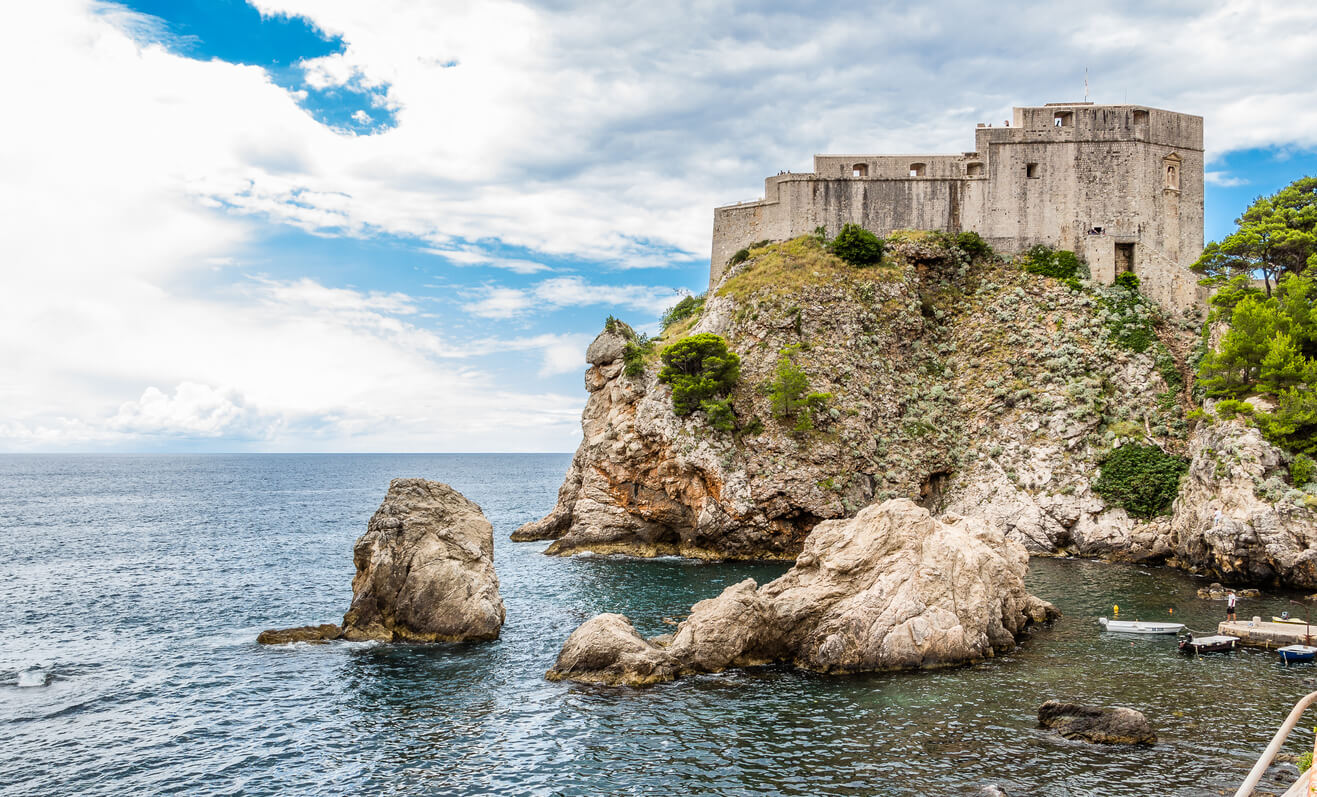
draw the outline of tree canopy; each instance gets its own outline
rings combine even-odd
[[[1270,441],[1295,452],[1317,453],[1317,306],[1317,266],[1296,274],[1282,275],[1272,296],[1266,296],[1242,276],[1233,277],[1213,296],[1214,313],[1229,317],[1230,325],[1215,349],[1204,357],[1200,365],[1199,377],[1209,396],[1234,397],[1263,393],[1275,396],[1276,411],[1258,413],[1254,419]]]
[[[658,376],[659,381],[671,385],[674,411],[679,416],[685,416],[703,408],[704,404],[729,393],[739,377],[740,357],[729,350],[725,339],[715,334],[703,333],[682,339],[664,349],[660,355],[663,366]]]
[[[1317,178],[1305,176],[1273,195],[1256,199],[1236,222],[1238,229],[1220,242],[1210,242],[1192,269],[1207,276],[1209,284],[1218,284],[1239,275],[1250,276],[1261,273],[1266,292],[1269,296],[1273,285],[1286,274],[1298,274],[1308,267],[1317,265]]]

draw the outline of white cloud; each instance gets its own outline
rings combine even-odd
[[[971,145],[973,122],[1004,118],[1011,105],[1075,98],[1087,63],[1095,101],[1138,102],[1203,114],[1212,153],[1250,146],[1317,147],[1317,7],[1234,0],[1212,4],[995,7],[989,16],[967,0],[910,8],[848,2],[736,12],[719,4],[663,3],[608,9],[499,1],[455,6],[396,0],[257,0],[266,14],[300,14],[347,42],[347,51],[305,64],[311,85],[370,91],[373,118],[393,110],[396,124],[373,136],[343,135],[317,122],[258,67],[188,59],[165,49],[171,33],[148,17],[84,0],[48,0],[6,7],[0,27],[0,64],[7,74],[40,76],[7,84],[7,106],[24,110],[0,148],[0,419],[0,445],[25,447],[123,440],[147,434],[244,435],[275,448],[302,445],[405,449],[571,448],[583,395],[559,396],[528,380],[500,382],[480,367],[479,354],[518,352],[539,358],[541,378],[578,369],[583,336],[487,340],[450,340],[428,326],[423,301],[402,293],[335,288],[313,279],[244,278],[239,272],[266,221],[326,234],[416,236],[452,262],[536,275],[558,256],[594,259],[625,267],[661,266],[675,253],[707,253],[712,205],[757,196],[764,176],[783,168],[807,168],[813,152],[961,150]],[[667,287],[605,284],[598,278],[553,277],[521,287],[464,285],[450,273],[443,277],[476,318],[530,318],[534,311],[610,304],[654,315],[677,298]]]
[[[564,308],[603,305],[621,306],[656,316],[681,298],[673,289],[653,286],[596,284],[577,276],[568,276],[544,280],[526,289],[487,286],[482,290],[478,299],[464,304],[463,309],[472,314],[483,318],[502,319],[524,316],[536,311],[550,311]]]
[[[1204,182],[1208,184],[1224,187],[1234,187],[1248,184],[1249,180],[1245,178],[1231,175],[1226,172],[1218,171],[1206,171],[1204,174]]]
[[[213,438],[223,437],[239,439],[272,439],[278,426],[277,419],[264,416],[255,408],[248,406],[243,396],[237,391],[216,388],[191,382],[183,382],[176,387],[172,397],[153,386],[148,387],[137,401],[124,403],[106,425],[110,430],[131,435]]]

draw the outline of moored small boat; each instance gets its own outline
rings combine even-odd
[[[1110,620],[1105,617],[1100,617],[1099,622],[1106,631],[1122,633],[1145,634],[1177,634],[1185,628],[1184,624],[1176,623]]]
[[[1272,622],[1305,625],[1307,624],[1307,620],[1300,618],[1272,616]]]
[[[1317,647],[1296,644],[1283,647],[1277,649],[1277,652],[1283,662],[1288,663],[1308,662],[1313,661],[1315,656],[1317,656]]]
[[[1227,652],[1234,650],[1239,640],[1237,636],[1215,635],[1196,638],[1191,634],[1179,640],[1178,646],[1180,653],[1195,654]]]

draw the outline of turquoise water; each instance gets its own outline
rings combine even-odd
[[[1224,608],[1193,596],[1201,581],[1164,569],[1077,561],[1033,560],[1030,589],[1060,606],[1067,616],[1006,657],[953,671],[827,678],[781,669],[703,676],[639,691],[549,683],[542,676],[573,627],[599,611],[622,611],[646,633],[662,633],[694,603],[747,576],[769,580],[785,566],[543,557],[544,543],[514,544],[506,537],[517,525],[549,511],[569,456],[0,456],[0,760],[0,794],[546,794],[963,794],[991,782],[1013,795],[1231,794],[1294,700],[1314,687],[1312,665],[1281,667],[1272,653],[1250,652],[1194,659],[1177,656],[1171,642],[1100,634],[1095,619],[1119,602],[1122,618],[1174,616],[1199,631],[1211,631]],[[264,628],[338,620],[350,600],[351,547],[395,475],[445,480],[482,505],[496,528],[496,562],[509,619],[499,642],[472,646],[388,646],[348,644],[262,648],[253,639]],[[1162,739],[1154,748],[1108,748],[1067,741],[1035,728],[1036,707],[1048,698],[1133,706],[1147,713]],[[1290,594],[1243,602],[1240,616],[1279,613]],[[1304,729],[1287,750],[1296,754],[1313,736]]]

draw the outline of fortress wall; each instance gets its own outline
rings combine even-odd
[[[1182,309],[1204,298],[1189,267],[1203,246],[1203,162],[1201,117],[1136,106],[1058,105],[1015,109],[1014,127],[976,127],[976,152],[954,155],[816,155],[814,174],[782,174],[766,180],[764,201],[716,209],[711,284],[716,282],[733,251],[754,241],[806,235],[822,224],[833,235],[846,223],[857,223],[881,236],[902,228],[979,232],[996,250],[1009,255],[1039,243],[1074,250],[1086,259],[1095,278],[1107,282],[1130,265],[1149,295],[1166,306]],[[923,176],[909,177],[910,166],[923,163]],[[971,162],[983,175],[967,176]],[[1175,180],[1168,178],[1168,166],[1175,166]],[[865,176],[853,176],[857,163]]]
[[[736,251],[750,243],[765,240],[785,240],[796,235],[791,232],[786,209],[778,202],[761,201],[715,209],[710,274],[710,287],[716,285],[724,270],[728,261]]]
[[[814,169],[817,176],[825,178],[845,178],[862,179],[866,178],[911,179],[911,165],[924,164],[924,178],[952,179],[966,176],[965,163],[978,158],[959,155],[912,155],[816,155],[814,159]],[[853,170],[856,165],[865,165],[867,173],[859,177],[854,177]]]
[[[788,197],[785,202],[790,209],[792,235],[807,234],[820,225],[825,226],[829,235],[835,235],[845,223],[855,223],[883,237],[895,229],[958,230],[960,208],[962,204],[961,179],[911,178],[896,180],[872,179],[816,180],[784,186]]]

